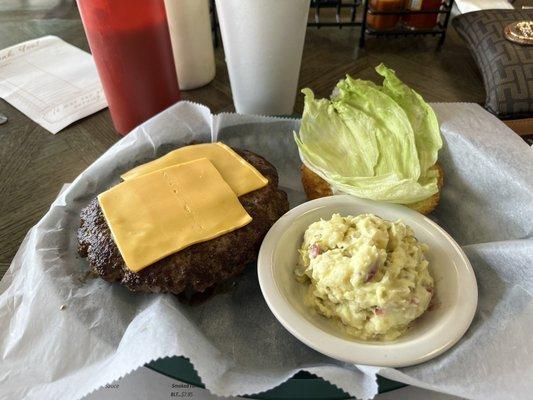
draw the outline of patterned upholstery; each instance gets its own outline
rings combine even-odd
[[[523,46],[506,40],[503,31],[508,24],[516,21],[533,19],[533,10],[485,10],[465,14],[458,16],[451,22],[468,45],[481,71],[487,96],[485,106],[487,110],[501,118],[523,118],[533,116],[533,46]]]

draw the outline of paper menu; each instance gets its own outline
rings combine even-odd
[[[225,397],[214,395],[207,390],[166,376],[145,367],[142,367],[121,379],[106,385],[98,390],[83,398],[82,400],[122,400],[145,399],[172,399],[215,400],[244,400],[244,397]],[[377,395],[373,400],[461,400],[462,398],[411,386],[407,386],[393,391]]]
[[[55,36],[46,36],[40,38],[27,41],[0,51],[0,96],[34,121],[52,133],[56,133],[73,122],[108,106],[104,94],[92,56],[78,48],[67,43]]]

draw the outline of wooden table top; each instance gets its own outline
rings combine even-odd
[[[8,124],[0,125],[0,227],[0,278],[4,274],[28,230],[44,215],[64,183],[70,182],[121,137],[115,132],[107,109],[76,122],[54,136],[3,100],[0,100],[0,112],[9,118]],[[378,80],[373,68],[382,61],[395,70],[402,79],[422,94],[428,101],[439,102],[465,101],[481,103],[484,99],[484,90],[475,65],[467,49],[451,28],[443,50],[435,52],[437,38],[368,39],[365,50],[357,51],[358,28],[308,28],[305,44],[299,86],[312,88],[318,96],[328,96],[337,81],[347,73],[363,79]],[[2,0],[0,7],[0,49],[27,40],[50,34],[58,36],[70,43],[85,50],[89,50],[74,0]],[[233,111],[231,92],[222,47],[216,49],[216,79],[203,88],[182,93],[182,98],[205,104],[214,112]],[[299,94],[294,111],[301,112],[303,96]]]

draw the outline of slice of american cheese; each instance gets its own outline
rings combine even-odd
[[[128,268],[134,273],[167,256],[194,244],[212,239],[237,229],[249,223],[252,219],[240,203],[236,195],[217,170],[208,159],[202,158],[186,163],[172,166],[148,173],[134,179],[129,179],[100,194],[98,199],[106,220],[121,254]]]
[[[240,196],[263,187],[267,185],[268,180],[250,164],[229,147],[222,143],[218,142],[216,143],[208,143],[186,146],[170,152],[166,155],[160,158],[137,167],[123,174],[121,178],[126,181],[167,167],[202,158],[207,158],[216,168],[235,193]]]

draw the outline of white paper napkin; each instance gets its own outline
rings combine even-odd
[[[67,43],[55,36],[47,36],[24,42],[0,51],[0,97],[18,109],[31,119],[52,133],[56,133],[73,122],[107,107],[102,87],[91,55]]]
[[[479,287],[479,307],[471,327],[457,345],[442,355],[421,365],[400,369],[354,366],[325,357],[299,342],[278,323],[262,298],[254,265],[250,266],[231,291],[217,295],[197,307],[184,305],[171,295],[130,293],[126,288],[99,280],[80,280],[88,269],[87,262],[76,255],[79,211],[97,194],[118,181],[118,176],[133,166],[191,141],[222,140],[229,145],[254,151],[270,160],[278,169],[281,187],[288,192],[292,206],[304,201],[299,172],[300,162],[292,134],[299,124],[298,120],[224,114],[212,116],[208,108],[181,101],[140,126],[113,146],[75,180],[57,199],[43,218],[28,234],[0,285],[0,399],[78,399],[159,357],[183,355],[189,358],[208,389],[218,395],[239,395],[261,392],[276,386],[302,369],[324,378],[358,398],[369,399],[377,393],[375,373],[410,384],[472,399],[529,399],[533,391],[531,353],[533,346],[533,303],[531,297],[533,286],[533,159],[531,149],[504,124],[475,104],[435,104],[445,144],[438,157],[446,176],[440,205],[432,217],[463,246],[474,267]]]
[[[510,4],[509,0],[455,0],[455,4],[461,13],[465,13],[483,10],[492,9],[513,9],[512,3]]]

